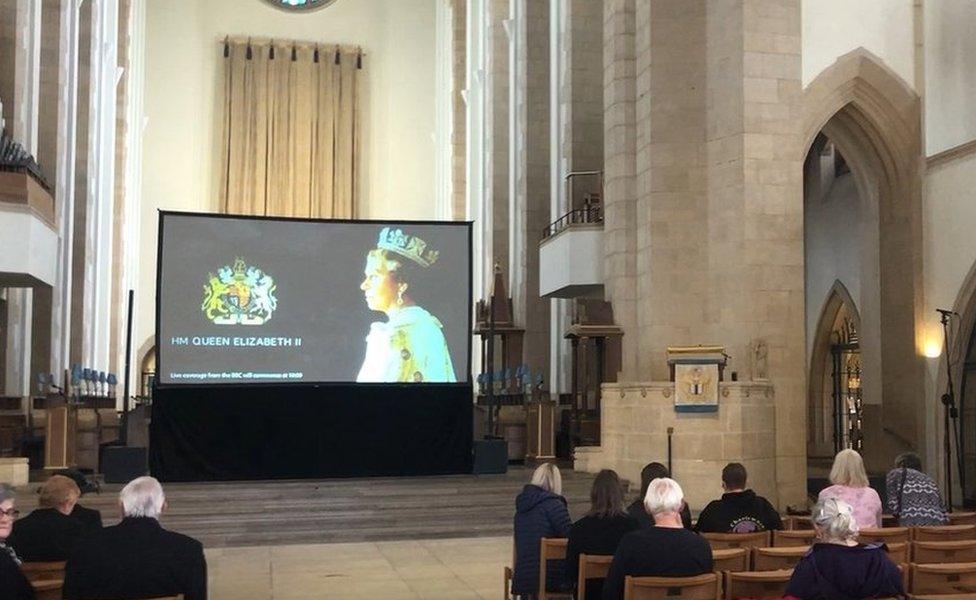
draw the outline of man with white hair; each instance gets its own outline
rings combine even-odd
[[[692,576],[711,572],[713,567],[712,551],[706,540],[683,527],[680,513],[684,504],[682,488],[671,478],[659,478],[653,480],[648,487],[644,500],[645,510],[653,517],[655,526],[629,533],[621,539],[603,586],[603,600],[619,600],[623,598],[625,576],[656,576],[675,577]]]
[[[154,477],[139,477],[125,486],[120,493],[121,523],[100,530],[85,538],[77,545],[67,562],[63,596],[65,600],[129,598],[151,598],[183,594],[186,600],[207,600],[206,564],[201,543],[195,539],[164,529],[157,521],[166,504],[162,487]]]

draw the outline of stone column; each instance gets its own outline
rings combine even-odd
[[[467,0],[450,0],[451,13],[452,55],[451,74],[452,78],[451,111],[452,115],[451,134],[452,157],[451,162],[451,207],[453,218],[460,220],[465,219],[466,195],[466,106],[464,95],[466,83]]]
[[[612,302],[616,321],[623,330],[620,380],[638,381],[637,281],[636,262],[637,245],[636,200],[636,112],[635,0],[604,0],[603,48],[604,72],[603,78],[605,195],[604,202],[604,287],[606,300]]]
[[[513,216],[511,236],[519,238],[512,244],[517,253],[512,258],[512,292],[516,322],[525,329],[523,352],[524,361],[534,371],[550,367],[550,301],[539,297],[539,260],[538,245],[543,229],[549,222],[550,213],[549,108],[549,3],[524,0],[511,0],[516,6],[512,13],[516,17],[513,26],[516,37],[515,69],[515,98],[512,110],[515,123],[515,138],[511,140],[512,151],[513,205],[518,214]],[[545,385],[551,389],[552,381]]]
[[[507,267],[509,252],[509,92],[509,37],[506,27],[510,11],[509,0],[488,0],[488,19],[487,44],[488,56],[486,91],[486,110],[487,154],[486,183],[488,190],[486,197],[491,204],[492,223],[491,232],[491,250],[493,263]]]

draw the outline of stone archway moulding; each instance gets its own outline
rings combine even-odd
[[[861,197],[877,202],[881,231],[881,268],[882,396],[884,400],[883,428],[895,442],[885,452],[900,452],[900,446],[921,450],[924,433],[924,404],[916,401],[924,395],[923,365],[919,352],[923,331],[921,196],[921,172],[924,158],[921,149],[921,104],[918,96],[910,86],[869,51],[859,48],[844,55],[817,76],[803,91],[798,112],[803,124],[799,159],[805,158],[818,133],[822,132],[835,143],[851,167]]]

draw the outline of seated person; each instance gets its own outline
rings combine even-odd
[[[641,528],[654,527],[654,522],[644,508],[644,500],[648,486],[653,479],[671,477],[668,468],[663,464],[656,462],[651,462],[644,467],[641,472],[641,488],[639,496],[628,506],[627,511],[630,516],[635,519]],[[684,528],[692,530],[691,512],[686,502],[681,509],[681,517]]]
[[[531,596],[538,593],[540,566],[540,539],[545,538],[562,538],[567,537],[571,524],[566,498],[562,495],[561,473],[553,463],[544,463],[535,469],[530,483],[525,486],[515,501],[516,511],[514,519],[515,564],[513,570],[512,593],[521,596]],[[547,564],[546,590],[559,590],[565,587],[564,561],[552,561]]]
[[[165,498],[161,484],[153,477],[138,477],[120,491],[120,505],[123,517],[120,524],[91,532],[77,546],[67,561],[63,597],[67,600],[102,598],[150,598],[183,594],[186,600],[207,600],[206,564],[201,543],[187,536],[168,531],[159,524],[158,518],[165,506]]]
[[[895,461],[895,468],[886,475],[886,506],[891,513],[898,516],[900,526],[914,526],[947,525],[949,521],[939,489],[935,482],[922,471],[922,465],[919,456],[913,452],[899,454]]]
[[[721,499],[710,502],[699,515],[696,528],[700,532],[729,533],[749,533],[770,530],[778,530],[783,528],[780,516],[776,510],[765,498],[758,496],[751,490],[746,488],[747,474],[745,467],[739,463],[729,463],[722,470],[722,487],[725,492]]]
[[[569,531],[566,558],[566,576],[570,589],[577,584],[580,554],[601,555],[614,555],[620,540],[625,534],[638,528],[638,523],[624,510],[623,489],[618,476],[613,470],[601,470],[594,480],[591,489],[591,508],[587,515],[574,523]],[[588,580],[586,588],[586,597],[599,599],[602,593],[602,580]]]
[[[840,600],[900,596],[904,593],[901,574],[898,568],[888,557],[883,544],[860,544],[856,542],[859,529],[851,506],[844,501],[831,498],[818,503],[814,508],[812,517],[818,540],[796,566],[786,590],[787,597],[806,599],[830,598]]]
[[[80,495],[80,491],[76,483],[70,478],[59,475],[53,475],[43,483],[39,490],[38,508],[14,524],[13,531],[7,541],[8,545],[14,548],[23,562],[34,562],[65,561],[81,538],[90,530],[87,526],[70,515]]]
[[[650,482],[645,499],[645,508],[654,520],[656,526],[627,533],[620,542],[603,585],[603,600],[619,600],[623,597],[625,576],[656,576],[675,577],[692,576],[711,572],[713,568],[712,551],[707,541],[682,526],[680,511],[684,503],[682,489],[673,479],[659,478]]]
[[[14,508],[15,495],[14,490],[6,484],[0,482],[0,591],[4,600],[34,600],[35,594],[32,586],[20,569],[21,561],[13,548],[5,545],[19,512]]]
[[[98,510],[90,509],[83,506],[77,502],[69,515],[81,521],[91,528],[96,529],[103,527],[101,514]],[[90,491],[93,487],[79,471],[71,469],[67,469],[56,474],[65,476],[73,480],[79,488],[81,496],[85,495],[86,489]]]

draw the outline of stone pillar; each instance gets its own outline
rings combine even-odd
[[[56,139],[55,194],[57,227],[60,241],[55,287],[52,301],[51,346],[51,370],[59,381],[70,364],[71,348],[73,284],[75,195],[76,128],[78,100],[80,0],[61,0],[59,5],[58,68],[58,99]]]
[[[604,282],[605,298],[612,303],[617,324],[623,329],[621,370],[617,380],[638,380],[637,282],[636,261],[637,248],[636,197],[636,112],[635,0],[604,0],[603,48],[604,72],[603,78],[605,194],[604,203]]]
[[[732,358],[727,372],[737,370],[743,380],[751,376],[752,351],[759,340],[768,346],[768,375],[776,402],[775,474],[780,506],[805,502],[805,382],[802,203],[802,157],[798,152],[800,120],[795,113],[800,86],[800,0],[648,1],[609,0],[605,6],[605,149],[607,170],[606,237],[606,290],[624,332],[622,380],[667,380],[666,350],[669,345],[712,343],[725,345]]]
[[[519,214],[513,216],[512,236],[518,238],[512,245],[518,250],[512,259],[512,293],[516,322],[525,329],[523,352],[524,361],[535,371],[550,366],[550,301],[539,297],[539,260],[538,245],[543,229],[549,222],[550,213],[549,108],[549,3],[524,0],[511,0],[514,5],[516,46],[514,70],[516,88],[512,110],[515,124],[515,138],[511,140],[512,150],[513,205]]]
[[[493,263],[507,266],[509,253],[509,99],[509,38],[505,23],[509,19],[510,7],[509,0],[488,0],[488,65],[487,74],[486,105],[487,157],[486,182],[488,189],[486,196],[492,207],[491,250]]]
[[[466,105],[464,94],[466,80],[467,0],[451,0],[450,7],[451,11],[452,55],[451,73],[452,77],[451,108],[452,117],[451,134],[452,157],[451,162],[451,207],[453,218],[460,220],[465,218],[466,193]]]

